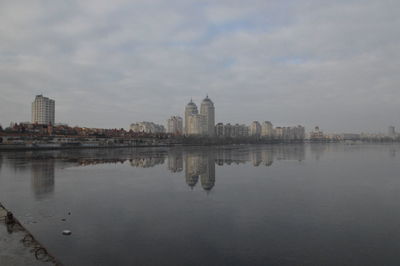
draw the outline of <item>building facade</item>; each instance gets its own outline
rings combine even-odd
[[[55,101],[46,97],[42,95],[37,95],[32,103],[32,123],[40,124],[44,124],[48,125],[49,124],[54,125],[55,123]]]
[[[177,116],[171,116],[167,121],[167,133],[173,134],[176,135],[182,135],[183,133],[183,120],[181,117]]]
[[[199,114],[197,106],[192,100],[185,106],[185,122],[184,131],[186,135],[199,135],[208,136],[212,137],[215,136],[215,108],[213,103],[208,96],[202,101],[200,108],[200,112]]]
[[[249,129],[249,134],[252,136],[260,136],[261,134],[261,126],[259,122],[258,121],[254,121],[250,124]]]
[[[264,121],[261,126],[261,136],[265,137],[269,137],[269,138],[273,137],[274,133],[273,126],[271,122],[269,121]]]
[[[191,99],[189,103],[186,105],[185,110],[185,121],[184,131],[186,135],[189,135],[189,125],[190,125],[189,121],[189,117],[193,115],[197,115],[198,113],[198,109],[196,104]]]
[[[188,117],[188,135],[206,135],[207,131],[206,125],[206,121],[204,116],[200,114],[193,114]]]
[[[205,135],[209,136],[211,137],[215,135],[215,108],[213,103],[209,97],[208,98],[208,94],[205,99],[202,101],[200,109],[200,113],[203,117],[204,115],[205,125],[206,127],[204,131],[205,131]]]
[[[165,133],[165,127],[162,125],[156,124],[152,122],[142,121],[144,122],[132,123],[130,126],[130,130],[131,130],[136,133]]]

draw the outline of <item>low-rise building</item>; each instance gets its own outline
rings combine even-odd
[[[143,133],[165,133],[165,127],[162,125],[156,124],[152,122],[148,122],[144,121],[142,122],[136,123],[132,123],[130,126],[130,130],[131,130],[136,133],[142,132]]]

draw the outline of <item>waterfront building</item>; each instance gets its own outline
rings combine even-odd
[[[249,136],[249,127],[246,125],[242,124],[238,124],[232,125],[228,123],[224,125],[223,123],[218,123],[215,128],[216,128],[216,136],[219,137],[244,137]]]
[[[261,134],[261,126],[259,122],[258,121],[254,121],[250,124],[249,129],[249,134],[252,136],[260,136]]]
[[[32,123],[41,124],[50,124],[54,125],[55,123],[55,101],[46,97],[42,95],[37,95],[32,103]]]
[[[221,137],[225,136],[223,134],[224,130],[223,132],[224,127],[223,123],[217,123],[215,127],[216,136],[219,137]]]
[[[207,132],[206,121],[204,116],[200,114],[193,114],[188,117],[188,130],[187,134],[190,135],[206,135]]]
[[[167,121],[167,133],[173,134],[176,135],[182,135],[183,133],[183,121],[181,117],[177,116],[171,116]]]
[[[152,122],[143,121],[143,122],[136,123],[132,123],[130,126],[130,130],[131,130],[136,133],[165,133],[165,127],[162,125],[156,124]]]
[[[210,136],[214,136],[215,134],[215,108],[213,103],[209,97],[208,98],[208,94],[205,99],[202,101],[200,109],[200,114],[205,117],[204,118],[206,129],[204,130],[206,135]]]
[[[275,138],[280,139],[284,138],[283,137],[283,128],[281,127],[276,127],[274,130],[274,134]]]
[[[273,126],[271,122],[269,121],[264,121],[261,126],[261,136],[266,137],[273,137]]]
[[[249,136],[249,127],[247,125],[243,124],[241,124],[240,126],[239,124],[238,132],[238,136],[241,137],[245,137]]]
[[[321,140],[325,139],[325,137],[323,132],[317,125],[314,129],[314,131],[310,132],[310,140]]]
[[[200,114],[198,111],[197,106],[192,100],[186,105],[185,110],[185,135],[198,135],[215,136],[215,108],[213,103],[208,96],[202,101],[200,108]]]
[[[224,125],[223,128],[223,136],[226,137],[232,137],[232,128],[233,126],[229,123],[228,123]]]
[[[296,128],[295,126],[295,139],[300,140],[304,140],[305,138],[305,127],[300,125],[299,124]]]
[[[189,117],[193,115],[197,115],[198,113],[198,109],[196,104],[191,99],[189,103],[186,105],[185,110],[185,134],[189,135]]]

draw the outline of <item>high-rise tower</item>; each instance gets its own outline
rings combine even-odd
[[[50,124],[54,125],[55,121],[55,101],[46,97],[43,97],[43,95],[37,95],[35,98],[34,102],[32,104],[32,123],[45,124]]]
[[[200,114],[205,117],[205,123],[206,129],[204,130],[208,136],[214,136],[215,134],[215,108],[213,103],[207,94],[207,97],[202,101],[200,109]]]
[[[189,118],[191,115],[195,115],[198,114],[198,110],[196,105],[191,99],[189,103],[186,105],[185,110],[185,124],[184,128],[185,134],[189,134]]]

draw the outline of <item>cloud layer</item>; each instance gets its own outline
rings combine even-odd
[[[248,123],[254,120],[270,120],[277,125],[305,124],[310,131],[311,126],[318,125],[329,131],[385,131],[387,126],[393,124],[400,127],[400,74],[400,18],[398,14],[400,2],[393,0],[340,0],[331,2],[307,0],[265,1],[258,0],[240,1],[145,0],[135,1],[122,0],[114,1],[101,0],[83,1],[15,1],[7,0],[0,3],[0,123],[7,126],[10,121],[30,121],[30,105],[35,95],[42,93],[56,100],[56,120],[74,125],[85,125],[93,127],[127,127],[132,122],[146,120],[162,123],[171,115],[182,115],[185,105],[191,97],[198,102],[208,93],[216,105],[216,121]]]

